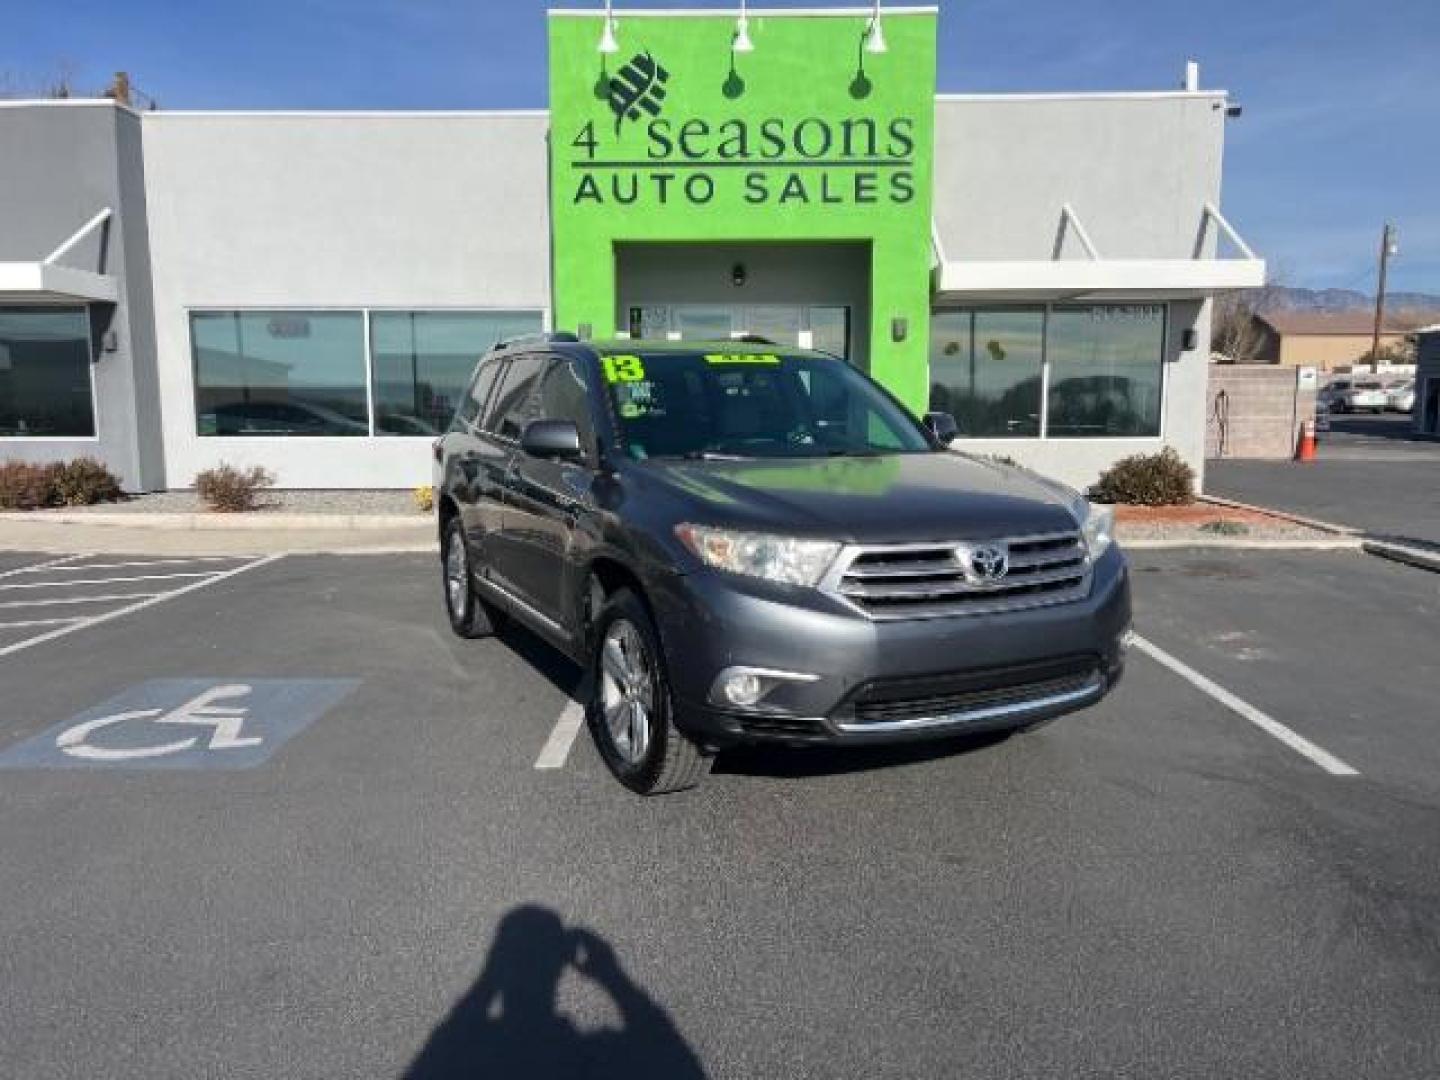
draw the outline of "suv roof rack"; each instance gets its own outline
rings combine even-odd
[[[578,343],[581,339],[571,331],[548,331],[542,332],[518,335],[498,342],[492,347],[496,351],[505,350],[521,345],[560,343]]]

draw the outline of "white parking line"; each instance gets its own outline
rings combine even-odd
[[[0,622],[0,630],[8,630],[65,624],[80,621],[84,616],[73,616],[75,617],[30,620],[7,622]]]
[[[41,571],[50,568],[61,568],[65,564],[87,556],[81,555],[69,555],[58,558],[44,561],[0,572],[0,579],[8,578],[17,575]]]
[[[1148,640],[1136,634],[1131,636],[1133,645],[1260,729],[1331,774],[1337,776],[1359,776],[1358,770],[1232,693]]]
[[[65,560],[42,563],[10,571],[11,574],[35,572],[50,568],[58,572],[78,572],[127,568],[143,568],[167,565],[181,565],[197,563],[232,562],[242,562],[248,559],[244,556],[198,556],[178,558],[163,558],[103,563],[85,563],[74,565],[63,565],[66,561],[89,556],[70,556]]]
[[[213,577],[214,571],[200,572],[175,572],[174,573],[72,580],[13,583],[0,585],[0,590],[33,589],[52,587],[67,587],[101,585],[137,581],[165,580],[179,578]]]
[[[272,563],[284,557],[281,553],[255,559],[240,566],[213,574],[168,592],[150,595],[134,603],[54,629],[0,649],[1,658],[84,629],[116,619],[173,598],[204,588],[252,569]],[[33,606],[66,601],[20,601],[0,604],[0,607]],[[112,599],[133,600],[133,595]]]
[[[139,598],[148,598],[166,594],[145,592],[125,594],[71,597],[8,601],[0,601],[0,609],[35,607],[89,603],[97,603],[129,601]]]
[[[584,707],[572,700],[563,709],[551,733],[534,764],[535,769],[559,769],[564,767],[571,748],[584,722]]]

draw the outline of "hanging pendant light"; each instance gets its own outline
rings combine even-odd
[[[611,0],[606,0],[603,29],[598,47],[598,51],[603,54],[613,54],[619,52],[619,47],[615,32],[616,26],[612,11]]]
[[[881,5],[880,0],[875,0],[874,8],[870,22],[866,32],[866,41],[865,48],[868,53],[875,54],[883,54],[887,52],[888,48],[884,38],[881,20]]]
[[[737,53],[749,53],[754,51],[754,45],[749,35],[747,6],[746,1],[742,0],[740,11],[732,44],[732,50]]]

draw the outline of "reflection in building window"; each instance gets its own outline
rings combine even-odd
[[[368,432],[363,320],[360,312],[249,311],[245,312],[197,312],[191,314],[198,433],[203,436],[365,436]]]
[[[541,331],[544,319],[539,311],[449,312],[426,311],[418,312],[376,312],[371,315],[371,344],[376,434],[432,436],[446,430],[480,356],[498,341]]]
[[[0,307],[0,437],[92,437],[96,435],[90,367],[91,363],[88,314],[85,308],[40,307]]]
[[[1040,412],[1045,316],[1043,310],[1001,309],[982,311],[938,311],[932,316],[930,359],[930,409],[954,414],[962,435],[977,437],[1032,437],[1040,435]]]
[[[1155,436],[1159,434],[1166,309],[1160,304],[1054,307],[1049,321],[1048,358],[1051,365],[1048,413],[1048,434],[1052,436]]]

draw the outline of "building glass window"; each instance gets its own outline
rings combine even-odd
[[[360,312],[234,311],[191,313],[198,433],[203,436],[364,436],[369,433],[363,317]]]
[[[0,307],[0,437],[92,437],[96,434],[91,379],[91,355],[88,312],[83,308],[25,307]]]
[[[1032,437],[1039,436],[1044,352],[1045,314],[1043,310],[1000,309],[981,311],[938,311],[932,316],[930,356],[930,409],[954,414],[962,435],[974,437]]]
[[[808,310],[812,337],[812,348],[833,354],[849,360],[850,331],[849,322],[849,309],[845,307],[813,307]]]
[[[1050,368],[1047,434],[1054,436],[1159,436],[1165,335],[1165,305],[1159,304],[1056,306],[1050,316],[1047,351]]]
[[[543,330],[543,318],[539,311],[483,312],[372,312],[370,329],[376,434],[432,436],[446,430],[480,356],[500,340]]]

